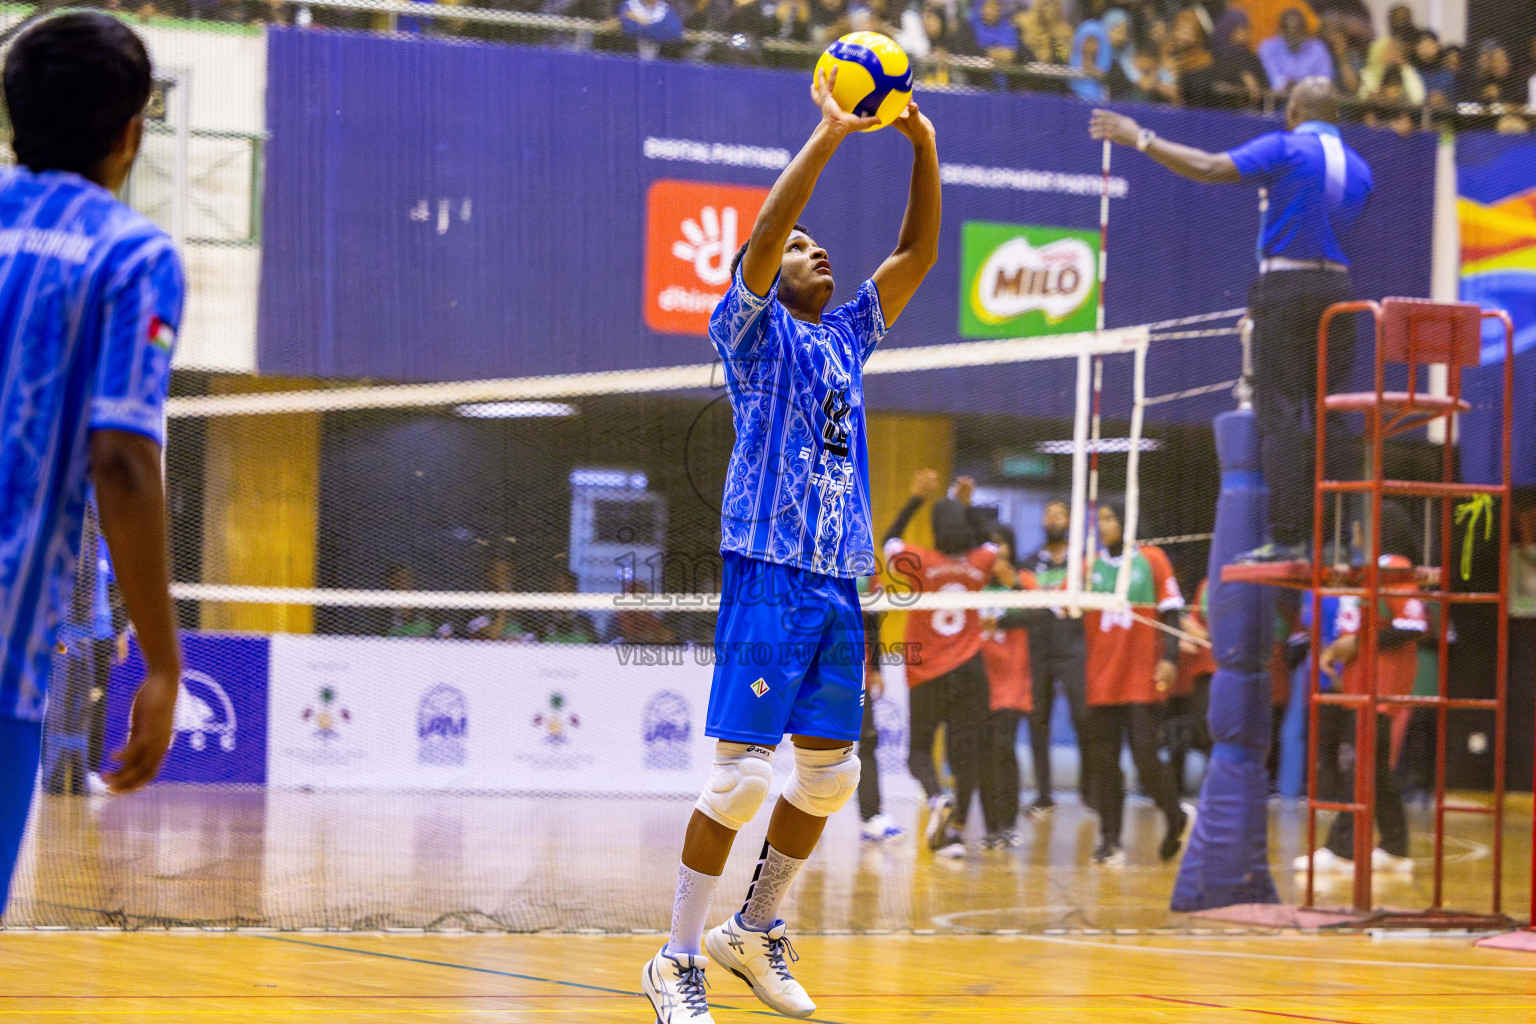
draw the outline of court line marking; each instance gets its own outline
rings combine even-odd
[[[1361,1022],[1293,1013],[1282,1011],[1230,1006],[1225,1004],[1208,1003],[1162,996],[1153,995],[1144,997],[1150,1000],[1208,1008],[1215,1008],[1237,1010],[1241,1012],[1283,1017],[1329,1024],[1364,1024]]]
[[[1191,956],[1296,962],[1325,965],[1331,964],[1391,968],[1431,968],[1441,970],[1460,970],[1506,972],[1526,974],[1536,973],[1536,967],[1524,967],[1393,960],[1376,960],[1330,957],[1311,957],[1280,954],[1235,952],[1218,950],[1184,949],[1082,940],[1075,940],[1068,937],[1021,934],[1013,937],[1032,941],[1119,950]]]
[[[643,993],[556,979],[546,978],[495,969],[444,961],[439,961],[355,948],[339,946],[280,936],[256,936],[267,940],[357,954],[361,955],[488,974],[636,998],[646,998]],[[754,1015],[778,1017],[782,1015],[770,1010],[750,1010],[725,1004],[714,1004],[719,1009],[745,1012]],[[814,1024],[842,1024],[839,1022],[814,1018],[800,1018]]]

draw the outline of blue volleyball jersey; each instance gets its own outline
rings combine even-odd
[[[862,366],[887,330],[874,281],[866,280],[851,301],[823,315],[821,325],[797,322],[777,299],[777,277],[766,298],[754,295],[742,280],[739,266],[733,283],[712,314],[710,338],[724,364],[736,436],[722,500],[722,551],[833,576],[850,578],[873,573],[876,567],[870,509]]]
[[[164,410],[174,338],[181,319],[184,285],[181,262],[166,234],[101,188],[74,174],[13,169],[0,173],[0,341],[5,349],[0,391],[0,646],[0,717],[41,720],[57,629],[72,590],[88,487],[88,439],[93,430],[108,429],[138,433],[164,444]]]

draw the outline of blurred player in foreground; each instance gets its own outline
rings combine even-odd
[[[705,731],[719,742],[710,775],[687,828],[668,943],[644,968],[641,982],[661,1024],[710,1024],[704,974],[711,958],[745,981],[767,1006],[793,1017],[810,1016],[816,1007],[787,968],[795,956],[778,913],[790,885],[814,849],[828,817],[853,797],[860,774],[853,747],[860,734],[864,667],[864,633],[856,581],[877,569],[871,529],[861,366],[913,295],[937,257],[940,216],[939,166],[932,123],[912,103],[895,123],[914,149],[909,199],[896,248],[847,304],[823,314],[835,288],[828,254],[797,223],[821,172],[846,136],[879,123],[844,112],[832,97],[835,75],[817,78],[811,91],[822,120],[772,188],[732,269],[733,283],[712,316],[711,339],[724,364],[737,432],[722,503],[723,580],[716,640],[716,666]],[[773,775],[771,757],[786,733],[793,735],[795,770],[776,805],[747,900],[741,911],[704,937],[705,919],[737,831],[754,817],[767,795]]]
[[[5,902],[33,791],[49,673],[62,613],[71,594],[88,492],[92,489],[126,606],[146,661],[147,675],[134,702],[128,741],[104,779],[115,793],[136,790],[155,777],[170,741],[181,667],[168,581],[167,526],[161,454],[171,355],[184,292],[181,262],[165,233],[115,199],[137,156],[152,82],[149,58],[137,35],[106,14],[72,13],[38,22],[15,39],[2,74],[18,166],[0,174],[0,334],[5,348],[0,383],[0,622],[5,646],[0,651],[0,910]]]

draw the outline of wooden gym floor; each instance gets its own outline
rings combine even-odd
[[[1383,939],[1354,936],[891,936],[808,936],[799,943],[798,975],[818,1001],[817,1022],[908,1024],[921,1021],[1140,1022],[1328,1021],[1337,1024],[1479,1024],[1536,1019],[1536,956],[1474,948],[1467,939]],[[643,1024],[654,1017],[638,991],[639,968],[658,943],[654,936],[574,936],[65,933],[0,934],[0,1020],[165,1024],[185,1022],[537,1022],[541,1024]],[[720,1024],[743,1024],[772,1017],[733,976],[714,977],[711,998]]]
[[[167,1024],[186,1022],[516,1021],[587,1024],[654,1019],[638,991],[639,968],[660,944],[665,924],[685,801],[542,801],[523,806],[503,798],[412,801],[326,795],[198,793],[168,787],[121,802],[47,797],[36,815],[0,946],[0,1020]],[[802,958],[796,970],[820,1005],[815,1020],[851,1024],[929,1021],[1239,1021],[1269,1018],[1356,1024],[1536,1020],[1536,956],[1474,947],[1472,938],[1283,932],[1190,918],[1166,909],[1176,870],[1155,861],[1161,822],[1152,808],[1134,800],[1126,818],[1130,866],[1111,872],[1086,865],[1094,833],[1092,816],[1067,799],[1048,823],[1021,822],[1024,846],[939,863],[912,841],[874,848],[858,841],[856,815],[840,814],[792,893],[785,915]],[[1486,818],[1451,818],[1446,904],[1486,911],[1491,849]],[[1530,800],[1513,798],[1505,849],[1505,910],[1523,919],[1530,892]],[[1418,876],[1381,882],[1381,904],[1418,909],[1429,902],[1427,812],[1410,811]],[[1301,819],[1296,807],[1271,807],[1272,866],[1283,899],[1295,903],[1300,885],[1286,864],[1301,848]],[[771,1018],[736,979],[716,971],[710,996],[721,1024]],[[749,826],[724,879],[714,915],[721,918],[744,893],[761,833]],[[1347,903],[1348,885],[1320,891],[1319,905]],[[918,808],[898,803],[892,812],[916,826]],[[194,935],[192,928],[272,928]],[[291,931],[315,920],[336,931]],[[392,925],[430,930],[386,934]]]

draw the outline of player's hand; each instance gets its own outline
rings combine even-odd
[[[995,583],[1009,589],[1016,588],[1018,581],[1016,570],[1006,557],[1000,555],[993,564],[993,578]]]
[[[111,755],[122,766],[114,771],[103,773],[103,778],[113,793],[121,794],[135,791],[153,780],[158,773],[171,740],[179,685],[179,666],[174,672],[152,671],[148,673],[133,702],[128,739],[123,748]]]
[[[939,493],[941,488],[939,476],[936,471],[930,468],[916,470],[909,494],[913,497],[919,497],[926,501],[931,500]]]
[[[882,698],[884,693],[884,686],[882,674],[876,667],[866,665],[865,678],[866,701],[876,701]]]
[[[1322,651],[1319,657],[1319,666],[1324,673],[1335,674],[1358,656],[1358,637],[1354,634],[1347,634],[1335,640]]]
[[[1107,139],[1116,144],[1135,147],[1141,127],[1130,117],[1102,109],[1095,109],[1091,116],[1089,129],[1091,138],[1101,141]]]
[[[1153,676],[1155,687],[1158,693],[1167,693],[1175,682],[1177,669],[1173,661],[1161,658],[1156,665]]]
[[[916,149],[935,145],[936,133],[931,120],[921,113],[918,104],[914,101],[909,101],[908,105],[893,123],[897,130],[911,141]]]
[[[812,83],[812,99],[822,111],[822,123],[837,135],[842,136],[874,127],[880,123],[877,117],[860,117],[842,110],[833,96],[833,88],[837,79],[838,69],[834,66],[829,73],[817,72]]]

